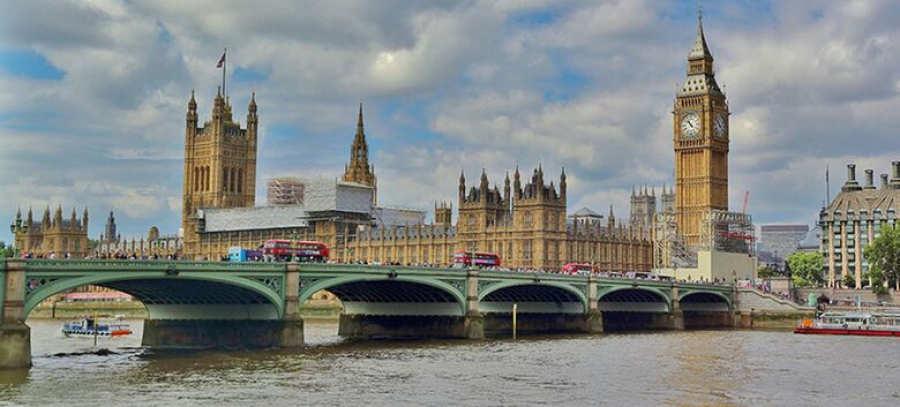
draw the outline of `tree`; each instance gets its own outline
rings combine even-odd
[[[778,270],[770,265],[759,265],[758,268],[758,278],[763,279],[770,279],[776,277],[783,277],[783,274]]]
[[[896,227],[885,225],[881,230],[878,237],[865,248],[864,253],[869,265],[870,275],[880,277],[880,281],[886,281],[889,286],[900,288],[900,227]]]
[[[850,273],[846,273],[841,280],[841,284],[842,284],[844,288],[856,288],[856,279],[854,275]]]
[[[825,280],[822,278],[823,258],[820,252],[796,252],[788,257],[787,262],[793,276],[795,286],[800,287],[817,286]]]
[[[11,245],[7,246],[5,242],[1,241],[0,242],[0,258],[15,257],[15,255],[14,250]]]

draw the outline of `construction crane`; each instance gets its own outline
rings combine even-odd
[[[747,214],[747,209],[750,192],[751,191],[747,190],[744,195],[743,201],[742,212],[740,213]]]

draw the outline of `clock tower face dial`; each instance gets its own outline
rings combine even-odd
[[[716,115],[714,122],[714,132],[717,137],[724,137],[726,132],[726,119],[724,114],[720,113]]]
[[[699,116],[696,112],[692,112],[684,115],[682,118],[680,127],[682,136],[687,138],[691,138],[695,137],[699,135],[701,129],[701,125]]]

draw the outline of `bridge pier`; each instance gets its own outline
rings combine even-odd
[[[469,317],[463,316],[423,316],[401,315],[344,315],[340,316],[338,332],[340,336],[351,339],[410,339],[433,338],[456,339],[480,339],[472,336],[480,332],[483,337],[482,323]]]
[[[146,319],[144,323],[142,346],[165,348],[253,348],[280,347],[285,340],[295,340],[298,330],[302,339],[303,321],[265,320],[178,320]]]
[[[468,270],[466,278],[466,303],[463,315],[393,315],[361,314],[344,314],[340,315],[338,332],[340,336],[352,339],[402,339],[425,338],[466,339],[484,339],[485,318],[480,311],[478,293],[478,270]]]
[[[684,313],[679,309],[674,309],[673,311],[663,314],[651,314],[651,319],[647,328],[651,329],[674,330],[685,330],[684,319]]]
[[[5,271],[0,273],[3,277],[0,282],[4,286],[0,288],[0,299],[2,299],[2,309],[0,317],[0,368],[29,368],[32,364],[30,341],[30,328],[25,323],[24,307],[25,291],[25,278],[26,270],[24,261],[11,259],[6,261]]]
[[[588,311],[585,317],[585,333],[604,333],[603,315],[599,308],[599,301],[597,283],[594,276],[590,276],[588,279]]]
[[[659,323],[663,329],[678,330],[685,330],[685,320],[683,311],[680,304],[679,287],[679,283],[674,283],[671,288],[670,292],[671,304],[671,309],[668,314],[658,315],[657,316],[655,323]]]
[[[304,346],[304,322],[300,314],[299,289],[299,264],[287,264],[285,271],[285,290],[284,311],[281,319],[148,319],[144,321],[144,328],[142,346],[165,348],[265,348],[270,347],[299,348]]]

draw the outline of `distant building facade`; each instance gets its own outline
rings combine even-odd
[[[892,176],[881,174],[881,186],[877,187],[874,182],[874,170],[866,170],[865,184],[861,185],[856,178],[856,167],[852,164],[847,165],[847,179],[840,192],[819,214],[819,225],[822,229],[822,238],[821,251],[825,260],[824,273],[826,284],[831,287],[839,286],[846,275],[854,276],[856,288],[864,287],[863,276],[869,269],[869,265],[864,255],[864,248],[878,236],[882,227],[886,225],[897,227],[897,216],[900,211],[900,161],[893,161],[892,166]]]
[[[21,211],[17,211],[14,223],[10,226],[14,236],[15,248],[23,254],[28,254],[38,257],[52,257],[61,258],[69,256],[76,258],[84,258],[89,254],[88,229],[89,215],[86,207],[83,212],[82,218],[78,220],[74,208],[68,219],[63,219],[61,207],[57,207],[52,217],[49,206],[44,212],[41,221],[35,221],[31,209],[23,220]]]
[[[760,262],[772,265],[781,265],[792,254],[799,250],[799,245],[807,236],[810,229],[808,225],[795,225],[764,225],[760,227],[760,233],[757,250]]]
[[[232,120],[230,106],[222,95],[216,95],[212,120],[198,129],[197,105],[192,95],[188,105],[185,164],[184,255],[190,258],[217,259],[225,255],[231,246],[254,247],[269,239],[312,240],[324,242],[330,246],[332,258],[347,261],[449,264],[455,251],[472,249],[497,252],[509,267],[558,269],[568,262],[593,262],[609,270],[649,270],[651,266],[651,246],[649,236],[625,224],[617,224],[611,212],[605,226],[593,220],[566,219],[566,175],[561,173],[558,190],[553,181],[545,182],[543,168],[535,169],[529,182],[524,182],[517,169],[513,183],[507,174],[503,193],[496,187],[490,189],[486,173],[482,173],[481,183],[467,191],[464,176],[459,180],[458,221],[452,224],[452,204],[435,205],[435,222],[426,225],[424,211],[377,207],[377,179],[369,159],[361,106],[349,161],[340,180],[305,180],[302,203],[253,207],[253,181],[246,177],[255,173],[257,115],[255,102],[251,101],[246,130]]]
[[[176,256],[181,253],[183,246],[183,237],[176,235],[161,235],[157,227],[153,225],[148,231],[147,236],[138,238],[133,237],[129,240],[121,237],[118,233],[114,214],[111,210],[105,225],[105,233],[100,235],[96,245],[91,249],[91,256],[101,258],[110,258],[119,257],[132,258],[158,257],[163,258]]]

